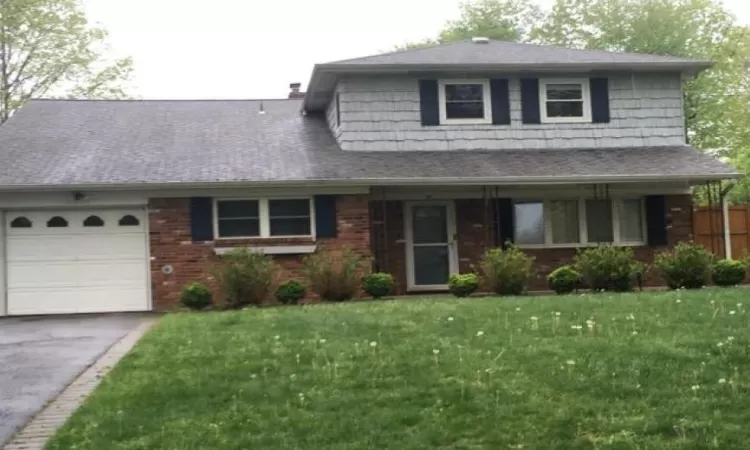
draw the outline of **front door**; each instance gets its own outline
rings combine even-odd
[[[441,202],[421,202],[407,203],[405,214],[405,234],[407,242],[407,274],[409,290],[443,290],[447,288],[448,279],[451,274],[457,273],[458,267],[455,233],[455,220],[453,203],[449,201]]]

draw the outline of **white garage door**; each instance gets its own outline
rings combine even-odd
[[[140,311],[149,309],[148,294],[146,216],[144,209],[134,208],[111,210],[10,211],[6,215],[7,294],[8,313],[17,315],[125,311]]]

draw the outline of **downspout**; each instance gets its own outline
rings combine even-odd
[[[725,259],[732,259],[731,234],[729,215],[729,207],[726,198],[727,194],[736,186],[736,180],[730,180],[728,184],[721,189],[720,194],[720,198],[722,209],[722,226],[724,242]]]

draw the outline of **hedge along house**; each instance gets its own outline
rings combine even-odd
[[[31,101],[0,129],[0,143],[6,162],[0,169],[0,255],[0,315],[39,314],[165,309],[175,306],[184,283],[209,279],[210,265],[231,248],[246,247],[275,257],[287,277],[299,277],[302,257],[316,250],[338,250],[347,245],[372,262],[374,268],[394,273],[400,293],[443,290],[450,273],[469,270],[485,250],[511,240],[534,255],[540,276],[570,260],[577,248],[603,242],[633,246],[641,259],[650,260],[654,252],[692,237],[691,186],[739,176],[734,169],[685,145],[681,80],[709,67],[712,63],[670,57],[574,50],[476,39],[458,43],[317,65],[303,97],[295,87],[289,99],[221,101]]]

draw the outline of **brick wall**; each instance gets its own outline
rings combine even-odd
[[[185,284],[195,281],[201,281],[214,285],[211,276],[211,267],[218,259],[214,252],[214,247],[238,247],[256,245],[260,246],[283,245],[316,244],[319,249],[335,251],[345,246],[350,247],[365,258],[370,259],[369,207],[367,195],[340,195],[337,201],[337,237],[316,240],[308,239],[245,239],[198,242],[191,241],[190,222],[190,198],[152,198],[149,202],[150,218],[149,216],[152,292],[155,309],[162,310],[179,306],[179,293]],[[302,255],[278,255],[273,258],[280,266],[280,279],[302,278],[301,267]],[[161,270],[168,265],[173,268],[172,273],[166,274]]]
[[[485,215],[484,201],[480,199],[460,199],[455,201],[456,225],[458,236],[458,247],[459,267],[461,272],[468,272],[479,260],[486,249],[494,246],[488,218]],[[376,246],[378,250],[376,265],[384,271],[392,273],[396,279],[399,293],[406,293],[406,267],[405,260],[406,244],[404,240],[403,201],[387,201],[386,206],[387,219],[384,227],[378,222],[373,227],[373,239],[383,239],[383,230],[387,230],[386,245]],[[667,204],[668,226],[668,248],[681,241],[689,241],[693,239],[692,201],[690,195],[671,195],[666,197]],[[531,249],[525,251],[536,258],[534,266],[535,276],[530,288],[534,290],[548,290],[546,275],[561,265],[571,263],[576,252],[574,248],[557,248],[555,249]],[[637,258],[648,263],[652,262],[655,253],[664,249],[644,246],[634,248]],[[376,222],[382,220],[382,204],[376,201],[371,204],[373,217]],[[661,281],[655,273],[650,273],[646,281],[648,285],[660,285]]]

